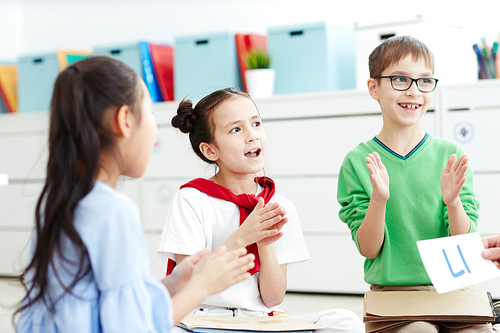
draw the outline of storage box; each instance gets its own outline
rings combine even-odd
[[[176,100],[181,100],[185,98],[197,100],[216,90],[228,87],[242,88],[236,53],[234,35],[228,32],[217,33],[192,36],[177,37],[175,40],[175,57],[174,96]]]
[[[271,67],[276,70],[275,94],[336,90],[341,89],[355,89],[355,32],[353,27],[331,26],[324,22],[268,28],[268,49],[272,60]]]
[[[9,112],[6,105],[5,104],[2,98],[0,98],[0,113],[9,113]]]
[[[369,76],[368,58],[372,51],[384,40],[390,37],[408,35],[416,38],[426,44],[435,57],[435,70],[434,77],[439,79],[438,86],[449,84],[478,82],[477,61],[472,46],[475,40],[469,31],[460,27],[437,23],[427,22],[419,16],[414,19],[397,22],[385,22],[377,24],[356,24],[356,68],[357,88],[366,90]]]
[[[20,112],[28,112],[45,111],[49,110],[51,101],[54,83],[59,73],[59,66],[56,52],[47,54],[22,56],[18,60],[19,70],[18,105]]]
[[[124,44],[123,45],[107,46],[98,47],[94,48],[94,54],[97,55],[108,56],[114,58],[123,62],[133,69],[141,78],[144,78],[143,72],[142,59],[140,51],[139,42],[136,43]]]

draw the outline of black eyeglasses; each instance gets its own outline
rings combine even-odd
[[[421,78],[415,79],[410,77],[398,75],[392,76],[377,76],[373,78],[377,79],[382,78],[387,78],[391,79],[391,85],[393,89],[400,91],[404,91],[408,90],[411,86],[414,81],[418,89],[422,92],[426,93],[434,91],[437,85],[438,79],[432,78]]]

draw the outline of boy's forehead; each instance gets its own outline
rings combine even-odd
[[[424,57],[414,58],[410,53],[404,57],[400,59],[389,64],[387,68],[382,72],[391,71],[399,71],[410,72],[417,71],[426,73],[433,74],[434,70],[432,66],[428,63]]]

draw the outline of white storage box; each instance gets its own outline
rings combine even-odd
[[[392,36],[401,36],[408,35],[417,38],[426,44],[434,55],[435,59],[435,78],[439,79],[439,86],[448,84],[477,82],[478,76],[477,61],[472,46],[475,40],[470,32],[460,27],[424,21],[420,16],[413,20],[399,22],[375,24],[356,24],[356,85],[358,89],[366,90],[369,77],[368,59],[371,52],[384,40]]]

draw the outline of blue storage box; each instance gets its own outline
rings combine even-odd
[[[19,111],[23,112],[49,111],[50,107],[50,102],[52,97],[53,87],[60,70],[56,52],[40,55],[21,56],[18,61],[19,69],[18,102]]]
[[[355,75],[355,32],[354,27],[332,26],[323,22],[268,28],[268,50],[271,57],[271,68],[275,69],[276,74],[275,83],[275,94],[338,90],[339,89],[352,89],[356,88]]]
[[[175,47],[174,96],[175,100],[181,100],[185,98],[197,100],[216,90],[228,87],[241,88],[241,80],[239,72],[236,52],[234,35],[228,32],[191,36],[176,37],[175,42]]]
[[[133,43],[121,45],[109,46],[98,47],[94,48],[94,54],[97,55],[108,56],[114,58],[123,62],[133,69],[141,78],[144,78],[143,71],[142,63],[142,59],[139,46],[139,42]]]
[[[4,102],[2,98],[0,96],[0,113],[9,113],[7,107]]]

